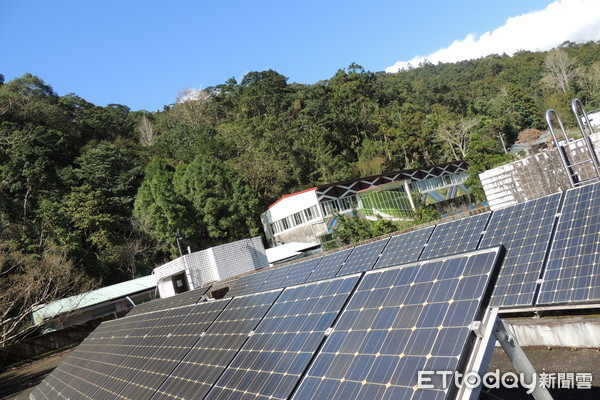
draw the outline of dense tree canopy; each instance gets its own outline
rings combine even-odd
[[[327,182],[465,158],[471,165],[473,187],[477,187],[477,173],[508,160],[498,139],[502,135],[510,146],[524,129],[544,129],[543,115],[547,108],[555,108],[567,123],[574,124],[568,108],[571,99],[578,96],[589,109],[600,108],[600,43],[575,44],[568,42],[549,52],[518,52],[514,56],[494,55],[475,60],[435,65],[427,63],[393,74],[369,72],[356,63],[336,72],[330,79],[309,85],[293,83],[274,70],[249,72],[239,83],[234,78],[203,91],[182,93],[178,101],[159,112],[133,111],[123,105],[97,106],[73,94],[59,95],[39,77],[27,74],[7,82],[0,74],[0,241],[0,256],[10,248],[29,261],[36,259],[68,263],[68,268],[104,285],[147,273],[153,266],[178,254],[174,233],[180,232],[186,245],[197,249],[260,234],[259,214],[271,203],[284,194]],[[1,280],[14,279],[18,257],[4,257]]]

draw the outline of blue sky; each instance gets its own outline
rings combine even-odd
[[[481,56],[490,37],[500,37],[491,48],[511,53],[513,46],[533,46],[532,50],[550,48],[567,40],[600,40],[600,0],[418,1],[326,1],[229,1],[79,0],[3,0],[0,4],[0,72],[7,81],[28,72],[41,77],[60,95],[74,93],[97,105],[115,103],[127,105],[133,110],[145,109],[153,112],[175,101],[177,94],[185,89],[198,89],[223,83],[232,76],[239,80],[248,72],[273,69],[295,82],[310,84],[332,77],[337,70],[355,62],[371,71],[396,70],[426,58],[434,62]],[[555,8],[554,15],[566,16],[566,8],[576,10],[577,25],[581,25],[582,7],[592,7],[591,17],[583,22],[585,29],[564,33],[554,25],[551,43],[524,42],[518,27],[520,16],[537,16],[519,23],[536,32],[553,22],[544,14]],[[511,36],[506,30],[517,33]]]

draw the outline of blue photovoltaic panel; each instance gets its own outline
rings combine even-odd
[[[274,268],[269,268],[271,269],[264,270],[240,277],[235,283],[232,288],[228,291],[226,295],[230,297],[248,294],[256,293],[260,291],[274,271]]]
[[[315,267],[321,260],[320,258],[314,258],[312,259],[303,261],[276,268],[265,284],[261,289],[262,291],[296,285],[298,284],[305,283],[307,279]]]
[[[384,239],[355,247],[337,274],[337,276],[347,275],[352,273],[361,272],[372,269],[384,249],[389,241],[389,237]]]
[[[326,330],[330,327],[352,291],[358,279],[357,274],[344,277],[286,288],[262,321],[208,394],[206,399],[221,399],[242,398],[287,399],[324,339]]]
[[[422,260],[474,250],[477,248],[480,239],[491,213],[487,212],[482,214],[456,220],[436,226],[420,258]]]
[[[43,382],[34,389],[30,396],[33,400],[47,399],[50,400],[67,398],[69,392],[73,392],[77,393],[71,384],[74,376],[82,373],[90,360],[88,354],[95,354],[107,348],[111,348],[117,340],[114,335],[121,331],[129,329],[137,322],[133,318],[127,321],[122,320],[112,320],[103,323],[97,328],[56,368],[45,378]]]
[[[170,297],[161,299],[157,299],[137,305],[127,313],[126,317],[130,317],[139,314],[162,310],[185,305],[194,304],[196,303],[207,293],[211,286],[211,285],[196,289]]]
[[[104,380],[111,376],[111,367],[115,367],[115,357],[119,354],[127,354],[132,347],[128,347],[134,337],[138,337],[145,334],[167,314],[168,309],[151,313],[137,315],[103,323],[101,327],[106,324],[109,328],[104,331],[101,336],[94,335],[91,341],[86,341],[86,346],[78,346],[73,355],[59,365],[64,373],[60,380],[60,385],[55,385],[56,391],[55,399],[90,399],[95,400],[94,394],[99,388]]]
[[[136,375],[140,378],[140,382],[144,382],[153,371],[152,368],[161,368],[155,363],[149,366],[145,373],[139,373],[154,355],[165,343],[167,339],[182,339],[182,344],[187,340],[190,348],[189,338],[186,334],[186,328],[192,327],[192,331],[187,333],[197,338],[212,322],[227,303],[226,301],[201,303],[197,305],[188,305],[168,310],[160,320],[149,326],[142,332],[135,332],[126,339],[118,350],[113,352],[112,356],[101,365],[96,368],[98,378],[106,376],[105,380],[99,379],[94,382],[99,383],[99,387],[92,397],[96,400],[114,399],[127,384],[135,380]],[[182,350],[177,351],[172,349],[172,357],[183,357]],[[171,359],[170,363],[165,361],[165,368],[168,364],[173,366],[177,364],[177,360]],[[189,321],[183,327],[179,326],[185,321]],[[191,319],[187,319],[189,315]]]
[[[567,191],[554,236],[537,303],[539,305],[594,303],[600,302],[600,182]]]
[[[388,244],[379,258],[374,268],[375,269],[417,261],[435,226],[433,226],[405,233],[391,238]]]
[[[553,195],[540,198],[496,211],[494,211],[480,245],[481,248],[502,245],[506,248],[506,254],[495,287],[490,303],[491,307],[519,307],[526,306],[531,307],[541,274],[553,228],[561,201],[562,193],[558,193]]]
[[[173,313],[161,321],[160,325],[151,331],[145,342],[131,352],[126,363],[121,365],[120,369],[128,365],[131,369],[130,373],[128,368],[125,374],[117,372],[120,382],[126,381],[122,384],[123,388],[115,399],[147,399],[151,397],[162,383],[181,362],[201,336],[229,303],[230,299],[198,303],[188,313],[183,307],[179,313]],[[114,391],[118,391],[118,384]],[[135,367],[139,365],[139,369]]]
[[[335,277],[338,272],[345,261],[353,250],[353,248],[342,250],[334,253],[325,255],[326,256],[321,257],[321,261],[313,271],[309,277],[308,276],[307,282],[312,282],[316,281],[330,278]]]
[[[434,389],[417,389],[418,371],[449,371],[466,373],[460,369],[471,352],[470,345],[474,336],[468,327],[472,322],[481,318],[491,291],[490,280],[497,271],[502,249],[495,248],[401,266],[368,271],[356,290],[295,393],[292,399],[326,399],[337,400],[360,399],[442,399],[452,396],[451,389],[441,387],[440,382],[433,381]]]
[[[256,327],[280,294],[282,290],[278,290],[250,295],[235,297],[185,357],[179,365],[162,384],[152,399],[182,399],[191,400],[203,398],[248,338],[248,334]]]

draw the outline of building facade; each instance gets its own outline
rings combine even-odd
[[[412,194],[417,192],[423,204],[442,202],[471,192],[463,185],[468,176],[466,162],[460,160],[448,163],[366,177],[316,186],[302,191],[284,196],[270,206],[260,217],[267,239],[272,246],[292,242],[320,243],[320,238],[333,232],[335,228],[338,214],[358,211],[364,218],[410,218],[415,206]]]

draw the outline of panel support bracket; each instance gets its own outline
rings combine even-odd
[[[517,372],[530,382],[533,378],[536,384],[531,394],[535,400],[552,400],[550,393],[544,385],[540,386],[537,373],[515,338],[502,319],[498,317],[498,308],[488,308],[484,316],[481,321],[474,321],[470,326],[471,331],[475,333],[476,337],[472,354],[467,364],[465,377],[474,374],[483,379],[485,375],[495,348],[496,341],[498,341],[511,361]],[[481,391],[482,385],[471,387],[463,382],[455,398],[463,400],[478,400]]]

